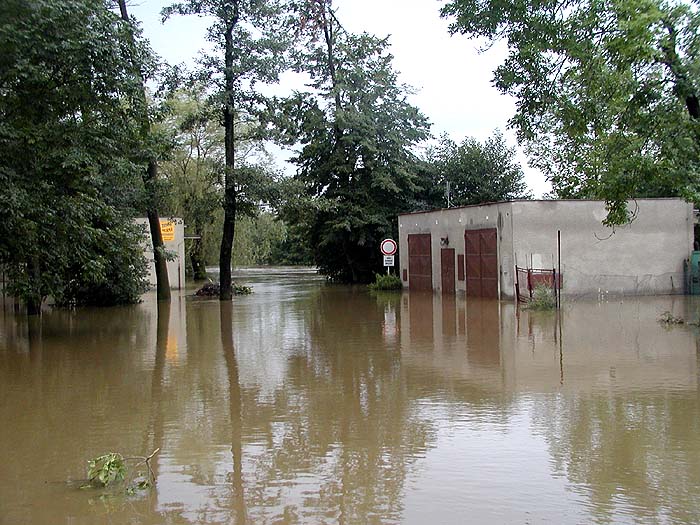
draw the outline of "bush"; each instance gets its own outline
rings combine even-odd
[[[556,308],[556,301],[553,289],[543,284],[538,284],[535,289],[532,296],[527,305],[527,309],[540,310],[551,310]]]
[[[685,323],[684,319],[673,315],[670,311],[664,311],[658,319],[658,322],[664,325],[676,325]]]
[[[210,281],[202,286],[194,295],[200,296],[211,297],[218,297],[219,293],[220,284],[217,282],[212,282]],[[252,288],[247,286],[241,285],[237,283],[233,282],[232,285],[232,291],[234,295],[247,295],[252,293]]]
[[[368,288],[372,290],[398,290],[402,289],[402,284],[401,280],[398,276],[391,274],[375,274],[375,282],[368,285]]]

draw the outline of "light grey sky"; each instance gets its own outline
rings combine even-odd
[[[432,122],[432,132],[436,137],[446,132],[455,142],[470,136],[482,141],[498,128],[504,133],[510,145],[517,146],[514,134],[507,129],[507,121],[516,112],[513,99],[500,93],[491,83],[492,73],[505,56],[505,46],[497,46],[484,53],[478,53],[479,43],[460,35],[450,36],[448,32],[448,21],[440,18],[439,11],[445,0],[335,0],[339,19],[348,30],[354,32],[366,31],[380,37],[390,35],[391,50],[395,58],[393,67],[400,72],[399,80],[414,87],[417,92],[409,98]],[[161,8],[170,4],[170,0],[136,0],[129,13],[142,22],[145,37],[149,39],[154,50],[169,63],[193,65],[201,49],[206,46],[205,35],[208,20],[192,16],[174,17],[163,25],[159,15]],[[537,198],[552,188],[541,173],[528,167],[525,156],[520,152],[517,157],[525,171],[526,182]],[[292,83],[283,77],[280,83]]]

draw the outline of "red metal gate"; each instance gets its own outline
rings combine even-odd
[[[431,248],[431,234],[408,234],[409,289],[414,290],[432,290],[432,271]]]
[[[494,228],[490,229],[469,230],[465,231],[466,276],[467,284],[467,295],[477,297],[498,298],[498,268],[497,245],[497,232]]]

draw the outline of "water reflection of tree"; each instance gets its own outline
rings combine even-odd
[[[221,342],[227,369],[229,392],[229,405],[231,432],[231,446],[233,469],[231,483],[233,516],[236,524],[242,524],[246,522],[246,512],[243,480],[242,445],[242,399],[238,365],[233,342],[233,334],[232,305],[230,301],[220,301],[220,314]]]
[[[422,457],[434,436],[431,425],[419,418],[407,392],[401,368],[397,342],[386,346],[382,332],[384,310],[365,293],[347,294],[347,289],[342,289],[343,301],[335,297],[337,291],[331,288],[317,297],[317,303],[307,310],[309,334],[309,345],[290,361],[286,387],[276,394],[268,425],[256,423],[265,429],[268,448],[255,464],[250,480],[251,498],[248,502],[251,507],[277,507],[284,515],[317,522],[364,523],[400,521],[402,507],[402,492],[409,469],[418,457]],[[297,493],[299,508],[287,504],[290,493]],[[309,486],[304,485],[303,477],[308,479]]]
[[[593,394],[547,398],[536,405],[535,421],[543,430],[550,449],[555,471],[566,475],[575,488],[589,495],[595,516],[601,521],[609,521],[616,512],[628,512],[639,519],[693,523],[700,522],[700,509],[697,505],[697,489],[700,485],[700,445],[697,439],[700,428],[700,410],[695,392],[658,394],[620,392],[609,394]]]

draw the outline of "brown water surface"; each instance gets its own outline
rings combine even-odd
[[[518,310],[511,304],[415,293],[371,294],[362,288],[327,285],[313,274],[286,270],[244,271],[237,280],[254,287],[254,295],[236,298],[231,306],[183,295],[158,306],[153,295],[134,307],[47,312],[40,320],[15,315],[8,304],[0,314],[0,524],[310,523],[400,523],[413,524],[510,523],[700,523],[700,397],[697,329],[686,325],[666,329],[655,321],[664,310],[695,320],[700,303],[684,296],[567,303],[561,315]],[[156,487],[143,495],[100,497],[100,491],[79,489],[87,459],[111,450],[141,456],[159,447],[155,461]]]

